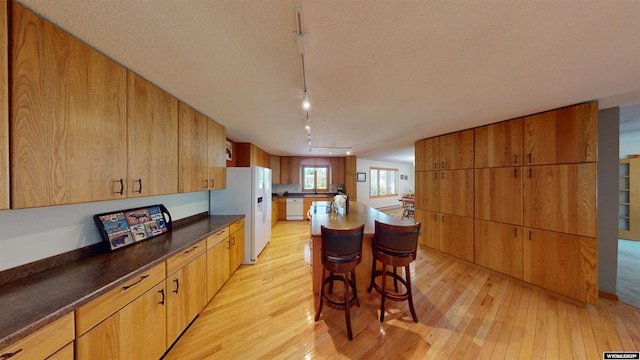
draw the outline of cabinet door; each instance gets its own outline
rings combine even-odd
[[[289,170],[289,174],[288,176],[290,180],[289,184],[301,184],[300,174],[301,168],[301,158],[299,157],[290,157],[289,165],[288,172]]]
[[[522,183],[523,167],[508,167],[504,168],[487,168],[475,170],[475,218],[517,225],[522,225],[523,218],[522,199]]]
[[[440,250],[447,253],[471,262],[474,262],[474,219],[470,218],[444,214],[440,214]]]
[[[597,162],[597,102],[590,102],[550,111],[530,116],[524,118],[524,152],[526,165],[570,163]]]
[[[524,200],[523,219],[524,226],[591,237],[597,237],[596,171],[597,164],[593,163],[578,164],[556,165],[524,167]]]
[[[207,251],[207,290],[208,300],[212,299],[228,279],[230,275],[230,269],[229,260],[230,262],[229,236],[218,243],[212,248]]]
[[[179,102],[179,155],[180,161],[179,188],[180,192],[204,191],[208,188],[209,175],[208,172],[208,148],[209,144],[208,133],[208,123],[207,118],[194,109],[183,102]]]
[[[230,235],[230,263],[229,261],[230,269],[230,274],[233,274],[242,263],[244,258],[244,224],[242,227],[237,230]]]
[[[523,118],[506,121],[481,127],[475,129],[475,168],[497,167],[520,166],[523,164]]]
[[[415,221],[422,223],[421,227],[419,239],[420,244],[436,250],[440,250],[440,218],[439,213],[415,209],[414,216]]]
[[[581,301],[591,304],[597,304],[598,291],[597,284],[597,240],[594,238],[578,236],[534,229],[525,228],[523,244],[523,279],[534,284]]]
[[[177,99],[151,83],[132,72],[128,72],[128,100],[127,104],[128,112],[128,197],[135,197],[166,194],[174,194],[178,192],[178,103]]]
[[[440,172],[438,171],[415,172],[416,179],[415,182],[416,189],[415,194],[415,208],[430,211],[438,212],[440,208],[440,182],[439,180]]]
[[[281,169],[280,156],[275,155],[271,155],[270,158],[270,167],[272,171],[272,185],[280,184],[281,178],[280,179]]]
[[[210,190],[222,189],[226,188],[226,129],[221,125],[210,119],[208,121],[208,152],[209,183],[208,185]]]
[[[17,4],[12,4],[11,39],[11,112],[11,178],[12,208],[22,208],[123,198],[124,192],[120,195],[120,180],[126,178],[126,97],[126,72],[123,68],[63,31]]]
[[[331,177],[331,184],[345,184],[345,159],[342,157],[330,157]]]
[[[523,233],[522,227],[481,220],[475,220],[475,263],[511,276],[517,278],[522,279]]]
[[[439,170],[441,165],[439,150],[439,137],[420,140],[415,143],[415,171],[422,171]]]
[[[462,170],[444,170],[439,172],[440,176],[440,212],[448,214],[470,217],[474,217],[474,194],[473,196],[474,187],[473,183],[474,179],[474,169]]]
[[[203,254],[174,273],[166,279],[167,303],[167,344],[172,344],[204,307],[207,299],[206,276],[207,267],[206,254]]]
[[[474,167],[474,129],[471,129],[440,136],[439,139],[440,169],[466,169]]]
[[[166,295],[164,281],[162,281],[116,313],[105,320],[76,340],[76,359],[83,359],[159,359],[167,349],[166,336],[166,311],[165,307]]]

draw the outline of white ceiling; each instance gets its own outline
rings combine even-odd
[[[308,150],[304,112],[301,107],[303,89],[299,57],[292,35],[296,29],[295,6],[302,6],[306,38],[305,59],[308,91],[311,99],[312,146],[351,147],[356,156],[374,160],[411,162],[415,140],[594,99],[609,107],[640,102],[640,0],[443,1],[353,0],[24,0],[20,2],[227,127],[227,137],[240,142],[251,142],[274,155],[328,155],[328,150]]]

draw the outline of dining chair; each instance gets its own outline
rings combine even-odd
[[[355,269],[361,261],[363,233],[364,233],[364,223],[356,228],[346,229],[331,229],[321,225],[321,237],[322,279],[318,309],[315,316],[315,321],[319,320],[322,310],[323,304],[326,302],[328,306],[340,310],[345,310],[345,317],[348,337],[350,341],[353,339],[350,319],[350,307],[354,304],[359,307],[360,305],[357,295],[357,290]],[[341,281],[344,286],[342,299],[333,293],[334,281]],[[349,290],[350,288],[352,293],[350,298]]]
[[[410,271],[410,263],[416,259],[418,238],[420,233],[421,223],[410,225],[393,225],[380,222],[375,220],[375,234],[372,243],[372,249],[373,257],[370,282],[368,292],[375,288],[381,295],[380,322],[384,322],[385,304],[386,299],[397,301],[408,301],[409,308],[414,321],[418,323],[418,318],[414,309]],[[389,275],[394,281],[394,292],[387,288],[386,280]],[[396,270],[398,266],[404,268],[404,279]],[[398,292],[397,281],[403,285],[403,290]],[[378,261],[382,263],[380,270],[375,269]],[[380,284],[375,281],[377,277],[381,277]],[[394,271],[389,271],[388,267],[392,267]]]

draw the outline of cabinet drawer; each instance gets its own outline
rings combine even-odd
[[[207,249],[211,249],[212,248],[220,242],[227,238],[228,238],[229,234],[230,234],[229,227],[224,227],[224,228],[215,233],[207,238]]]
[[[80,336],[111,315],[119,310],[165,278],[165,263],[160,263],[149,270],[139,274],[139,276],[112,290],[76,310],[76,337]]]
[[[167,277],[183,267],[187,264],[194,260],[199,256],[205,253],[207,244],[205,240],[199,242],[178,254],[173,256],[166,261],[166,275]]]
[[[230,232],[231,234],[243,228],[244,226],[244,219],[241,219],[236,221],[230,225]]]
[[[0,351],[0,359],[11,358],[12,360],[23,359],[43,359],[50,356],[74,340],[74,314],[70,313],[37,331],[15,344]],[[16,354],[11,357],[10,354]]]

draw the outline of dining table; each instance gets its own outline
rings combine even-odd
[[[351,201],[348,206],[348,210],[344,213],[324,213],[319,211],[313,214],[311,221],[311,233],[312,271],[313,293],[318,295],[321,288],[322,278],[322,260],[321,256],[322,242],[321,226],[333,229],[349,229],[365,224],[362,248],[361,262],[356,269],[356,286],[359,292],[368,290],[373,259],[372,250],[372,243],[375,233],[375,220],[389,224],[396,225],[407,225],[376,209],[359,202]],[[328,207],[328,202],[320,201],[312,202],[312,208],[315,207],[319,209]]]

